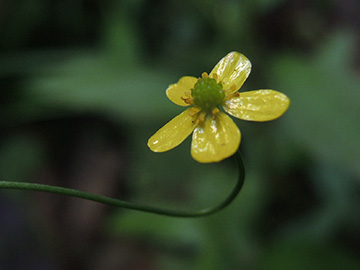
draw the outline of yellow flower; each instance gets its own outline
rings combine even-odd
[[[155,152],[164,152],[172,149],[180,144],[193,132],[191,148],[191,154],[194,159],[202,163],[218,162],[234,154],[239,147],[241,136],[239,129],[229,116],[219,110],[220,106],[229,114],[237,118],[250,121],[269,121],[280,117],[288,108],[290,101],[283,93],[267,89],[244,92],[237,92],[250,74],[251,68],[251,63],[245,56],[237,52],[231,52],[220,60],[209,74],[203,73],[201,78],[187,76],[183,77],[175,84],[170,85],[166,91],[167,97],[174,103],[181,106],[191,106],[160,129],[148,140],[148,147]]]

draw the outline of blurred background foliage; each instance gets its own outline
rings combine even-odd
[[[222,212],[205,218],[191,219],[172,218],[113,208],[82,200],[53,195],[19,191],[0,191],[0,269],[294,269],[360,269],[360,127],[358,118],[360,114],[360,39],[360,3],[356,0],[191,0],[187,1],[141,0],[0,0],[0,180],[28,181],[69,187],[152,205],[185,209],[196,209],[216,204],[229,193],[237,177],[236,167],[231,159],[218,164],[197,164],[189,155],[190,139],[172,151],[161,154],[152,153],[146,146],[147,139],[160,127],[183,109],[166,99],[165,89],[184,75],[200,76],[203,71],[209,72],[219,59],[234,50],[241,52],[252,61],[253,70],[242,90],[269,88],[278,90],[289,96],[292,102],[289,110],[281,119],[268,123],[251,123],[235,120],[242,132],[241,151],[246,162],[247,176],[243,190],[235,202]]]

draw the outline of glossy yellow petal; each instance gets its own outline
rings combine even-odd
[[[152,151],[157,152],[164,152],[172,149],[177,146],[187,138],[191,133],[194,130],[195,126],[193,123],[193,117],[189,115],[189,110],[192,108],[189,108],[174,118],[164,126],[155,133],[148,141],[148,146]]]
[[[167,97],[174,103],[181,106],[190,106],[181,98],[190,98],[191,96],[191,88],[193,88],[198,79],[194,77],[188,76],[183,76],[176,84],[172,84],[167,88],[166,93]]]
[[[217,80],[218,82],[222,81],[224,91],[228,94],[233,93],[240,89],[243,84],[249,75],[251,71],[251,62],[243,55],[237,52],[231,52],[220,60],[213,69],[210,74],[210,77],[214,77],[215,72],[217,75]]]
[[[220,112],[216,116],[215,121],[212,115],[209,116],[195,128],[192,138],[191,154],[194,159],[202,163],[218,162],[234,154],[238,149],[240,142],[240,132],[238,128],[231,118],[225,114]]]
[[[223,106],[224,110],[233,116],[239,118],[243,120],[256,121],[268,121],[273,120],[279,117],[288,109],[290,102],[287,96],[279,92],[272,90],[254,90],[256,91],[241,92],[239,96],[235,96],[225,102]]]

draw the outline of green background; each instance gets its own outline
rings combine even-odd
[[[200,164],[190,158],[190,138],[174,150],[160,154],[153,153],[146,146],[147,139],[159,128],[184,109],[166,99],[165,89],[184,75],[199,76],[204,71],[209,72],[216,63],[230,51],[240,51],[252,61],[253,69],[241,91],[269,88],[285,93],[291,100],[290,108],[279,120],[266,123],[256,123],[234,120],[242,132],[241,150],[247,171],[244,187],[237,199],[222,212],[203,218],[172,218],[115,208],[63,196],[20,191],[0,191],[0,269],[205,269],[360,269],[360,124],[360,47],[360,5],[358,1],[302,0],[213,0],[191,1],[111,0],[2,0],[0,6],[0,180],[32,182],[75,188],[135,202],[175,209],[194,210],[216,204],[229,193],[237,178],[236,165],[232,159],[216,164]]]

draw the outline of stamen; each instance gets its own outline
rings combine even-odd
[[[206,113],[202,111],[202,112],[198,114],[195,121],[193,121],[191,122],[197,126],[199,123],[204,121],[206,117]]]
[[[201,111],[201,109],[197,107],[192,107],[191,109],[190,107],[189,114],[192,118],[193,117]]]
[[[218,79],[218,75],[219,74],[215,73],[212,75],[215,80],[217,81]]]
[[[220,111],[218,107],[216,107],[212,109],[212,111],[213,119],[216,120],[217,118],[218,113],[220,113]]]
[[[191,97],[186,97],[188,98],[181,97],[182,100],[186,103],[190,105],[194,104],[193,103],[193,98]]]
[[[209,76],[207,72],[204,72],[201,74],[202,78],[208,78]]]
[[[199,122],[203,122],[205,119],[206,114],[207,113],[203,112],[199,114],[198,118]]]
[[[236,86],[234,83],[230,88],[231,89],[229,89],[231,93],[234,93],[235,92],[237,87]]]
[[[212,111],[212,113],[214,116],[220,112],[219,108],[217,107],[215,107]]]
[[[240,95],[240,93],[239,92],[235,92],[235,93],[227,95],[226,98],[226,100],[229,100],[233,98],[241,96]]]

